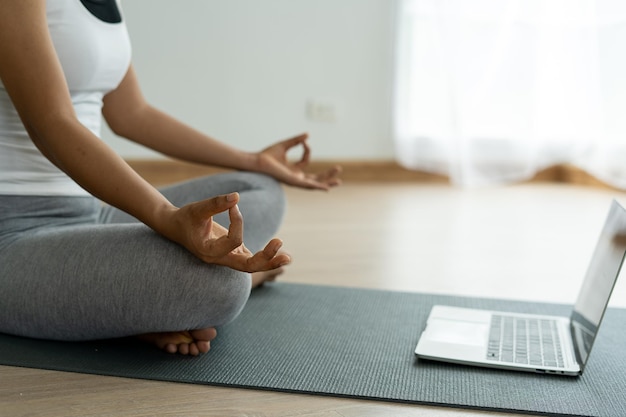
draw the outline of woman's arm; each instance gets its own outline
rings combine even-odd
[[[4,0],[0,9],[0,78],[33,142],[47,158],[89,192],[106,202],[127,212],[163,235],[184,246],[198,257],[210,263],[216,263],[251,272],[275,268],[289,261],[288,257],[277,255],[280,241],[271,241],[263,251],[253,255],[243,246],[242,219],[237,207],[238,195],[222,196],[180,208],[174,207],[169,201],[131,169],[117,154],[79,122],[75,113],[66,81],[48,30],[45,0]],[[229,210],[232,226],[227,230],[211,221],[212,215]]]
[[[104,101],[103,114],[109,126],[115,134],[169,156],[187,161],[233,169],[253,171],[256,163],[254,154],[241,151],[216,140],[198,131],[150,105],[144,98],[142,93],[134,70],[132,65],[118,88],[105,96]]]
[[[277,143],[259,152],[253,153],[242,151],[214,139],[192,128],[151,106],[143,97],[133,68],[131,67],[119,87],[104,98],[103,115],[114,133],[169,156],[187,161],[239,170],[259,172],[269,175],[286,184],[306,188],[325,190],[340,184],[339,176],[342,170],[337,166],[323,173],[305,173],[309,160],[310,150],[306,142],[308,136],[304,134]],[[304,147],[302,159],[294,163],[287,160],[287,151],[298,146]]]
[[[0,13],[0,77],[19,114],[26,129],[38,149],[52,162],[92,194],[130,213],[153,227],[158,228],[158,219],[163,211],[173,210],[171,204],[137,175],[123,160],[79,122],[73,107],[64,75],[47,28],[45,0],[14,0],[3,2]]]

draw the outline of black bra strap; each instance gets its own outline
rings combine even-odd
[[[117,6],[116,0],[80,0],[81,2],[90,13],[99,19],[105,22],[110,23],[120,23],[122,19],[121,15]]]

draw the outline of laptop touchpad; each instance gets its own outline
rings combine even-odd
[[[427,331],[429,340],[436,342],[468,345],[479,346],[484,345],[488,335],[489,325],[480,323],[459,321],[440,319],[432,319],[428,325]]]

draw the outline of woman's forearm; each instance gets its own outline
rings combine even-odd
[[[256,164],[256,158],[255,154],[243,151],[212,138],[151,106],[147,105],[136,113],[132,127],[121,133],[124,137],[171,157],[187,161],[226,168],[241,170],[255,170]]]
[[[75,119],[67,118],[67,120],[55,121],[52,127],[38,130],[33,127],[27,126],[32,139],[43,154],[52,162],[92,195],[132,215],[162,234],[170,234],[164,225],[164,214],[176,209],[170,202],[126,164],[112,149],[93,134]]]
[[[256,170],[256,154],[242,151],[212,138],[181,122],[150,105],[145,99],[141,91],[134,68],[132,64],[124,78],[116,89],[105,96],[103,100],[103,115],[110,128],[118,135],[169,156],[187,161],[240,170]]]

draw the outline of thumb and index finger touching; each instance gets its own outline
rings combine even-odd
[[[233,193],[222,195],[204,200],[198,202],[198,209],[203,212],[207,216],[213,216],[217,214],[228,210],[234,207],[238,204],[239,200],[239,195],[237,192],[233,192]]]
[[[232,241],[242,241],[243,219],[237,205],[239,198],[239,193],[230,193],[190,203],[178,211],[182,213],[181,220],[177,223],[178,227],[186,230],[182,244],[197,255],[208,250],[213,252],[218,248],[232,246]],[[213,221],[213,216],[228,211],[233,231],[229,225],[228,229]]]

